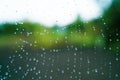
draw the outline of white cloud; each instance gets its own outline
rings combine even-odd
[[[62,26],[66,25],[72,22],[76,19],[77,15],[79,14],[82,20],[90,20],[99,17],[103,12],[104,8],[111,4],[112,0],[0,0],[0,22],[9,21],[15,21],[25,19],[31,20],[37,22],[39,22],[45,25],[51,26],[55,24]]]

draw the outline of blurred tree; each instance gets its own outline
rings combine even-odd
[[[75,32],[82,31],[86,28],[83,27],[85,27],[83,22],[81,21],[79,15],[76,20],[72,23],[68,25],[67,26],[66,30],[68,33]]]
[[[19,26],[21,25],[16,25],[11,23],[7,23],[5,24],[0,25],[0,27],[2,27],[0,30],[0,35],[6,35],[4,34],[8,35],[13,34],[16,30],[17,29],[21,28]]]
[[[109,49],[114,49],[115,51],[119,51],[120,49],[120,1],[118,0],[114,0],[111,7],[106,11],[102,18],[103,24],[105,28],[106,40],[106,44]]]

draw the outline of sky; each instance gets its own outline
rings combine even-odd
[[[112,1],[113,0],[0,0],[0,23],[7,22],[15,22],[23,20],[29,20],[31,21],[40,23],[47,26],[51,26],[55,25],[64,26],[73,22],[76,20],[77,16],[80,16],[81,20],[85,21],[89,21],[93,19],[95,19],[99,17],[103,14],[104,10],[108,8],[111,5]]]

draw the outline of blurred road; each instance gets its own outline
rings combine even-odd
[[[35,50],[27,49],[22,49],[18,50],[7,48],[0,48],[0,80],[120,80],[120,55],[118,54],[114,54],[105,50],[101,48],[83,48],[71,46],[67,46],[67,47],[59,49],[47,49],[43,48]]]

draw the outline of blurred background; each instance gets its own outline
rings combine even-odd
[[[53,1],[43,0],[40,1],[36,0],[31,0],[27,2],[26,0],[17,1],[13,0],[12,1],[4,0],[0,0],[0,80],[46,80],[62,80],[60,79],[67,80],[120,80],[120,71],[119,69],[120,65],[119,61],[120,61],[120,21],[120,1],[118,0],[79,0],[72,0],[68,1],[60,0],[62,1],[52,0]]]
[[[119,28],[119,16],[120,12],[119,7],[120,2],[117,0],[113,1],[107,0],[109,1],[98,0],[98,2],[99,4],[103,2],[109,3],[109,8],[104,7],[105,5],[106,4],[102,5],[101,6],[105,8],[101,13],[101,15],[97,15],[96,17],[97,12],[93,14],[91,13],[90,15],[86,14],[87,15],[81,16],[82,15],[77,15],[76,19],[69,23],[62,23],[59,22],[60,20],[56,21],[53,25],[49,25],[46,21],[46,24],[41,24],[43,23],[33,21],[28,19],[15,21],[9,20],[9,18],[11,16],[16,14],[18,13],[14,13],[8,17],[6,18],[7,20],[1,18],[5,16],[3,16],[1,15],[0,34],[0,47],[18,47],[18,45],[24,45],[28,47],[36,48],[40,47],[51,48],[59,47],[63,47],[67,45],[73,45],[91,47],[96,46],[103,47],[116,52],[117,50],[119,53],[120,47],[120,38],[119,33],[120,35]],[[7,13],[2,12],[1,14],[5,14]],[[84,17],[84,16],[88,16],[88,17],[88,18]],[[58,14],[54,13],[57,15],[60,15]],[[88,5],[86,8],[89,7]],[[96,10],[93,11],[97,11],[97,8]],[[81,8],[80,11],[82,11]],[[89,16],[90,16],[91,16],[90,19]],[[8,6],[9,8],[9,3]],[[38,14],[37,16],[39,17]],[[88,19],[86,20],[83,19]],[[90,10],[92,10],[91,8]],[[85,12],[83,13],[85,14]],[[6,16],[8,15],[4,15]],[[64,20],[62,21],[64,22]],[[89,9],[88,10],[89,12]],[[63,17],[64,19],[64,16]]]

